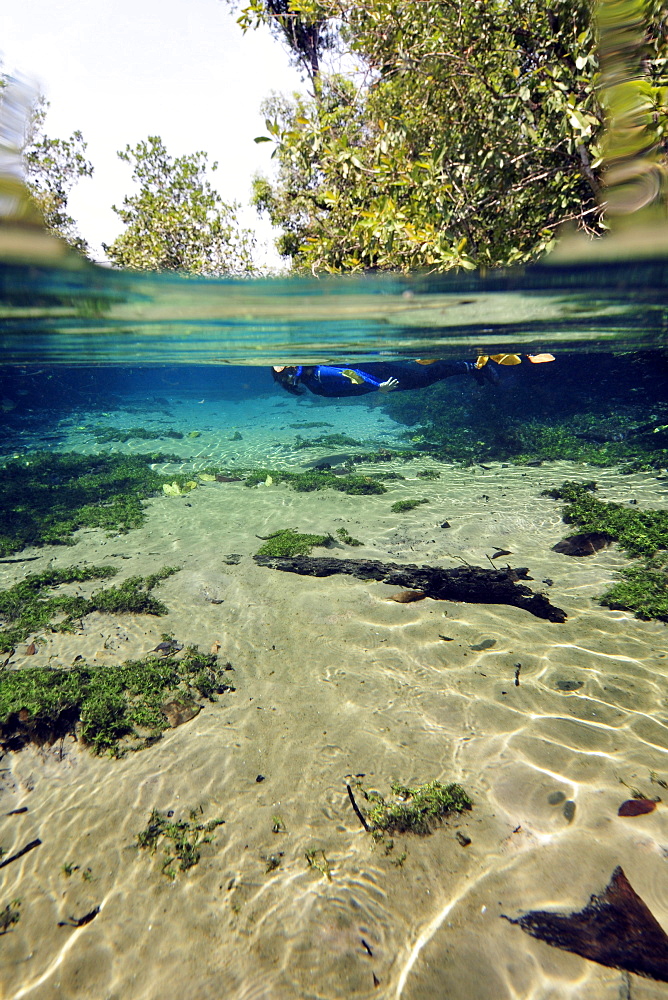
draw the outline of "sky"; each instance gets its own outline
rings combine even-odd
[[[77,129],[82,132],[95,175],[81,180],[70,195],[69,210],[97,260],[103,260],[102,242],[111,243],[124,227],[110,206],[132,192],[131,165],[118,160],[117,152],[152,135],[160,135],[170,155],[178,156],[204,149],[220,168],[209,178],[225,200],[244,204],[243,223],[256,229],[259,243],[268,249],[258,253],[259,262],[275,267],[280,260],[271,248],[272,230],[248,204],[254,172],[272,173],[271,144],[255,144],[253,138],[266,132],[259,105],[273,91],[306,90],[282,45],[263,28],[243,34],[225,0],[2,0],[0,7],[0,56],[4,73],[18,73],[34,81],[50,103],[44,131],[50,138],[67,138]]]

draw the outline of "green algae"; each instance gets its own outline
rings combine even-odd
[[[6,934],[15,925],[19,922],[21,916],[20,911],[21,899],[12,899],[0,912],[0,936]]]
[[[627,610],[633,612],[638,619],[668,621],[668,556],[658,556],[639,565],[630,566],[621,570],[619,575],[621,579],[599,598],[602,604],[616,610]]]
[[[200,846],[213,840],[212,833],[216,828],[224,824],[225,820],[217,818],[204,823],[195,823],[198,816],[198,810],[191,811],[189,820],[182,819],[173,821],[170,815],[153,808],[146,829],[137,834],[137,847],[149,850],[151,854],[155,854],[159,841],[167,842],[165,849],[166,859],[162,867],[162,873],[173,880],[177,875],[173,865],[178,861],[179,871],[186,871],[198,864],[201,856]]]
[[[134,440],[156,440],[166,438],[179,440],[184,438],[184,433],[176,430],[148,430],[142,427],[137,427],[125,429],[98,425],[93,428],[93,433],[96,443],[102,444],[115,442],[124,443]]]
[[[118,569],[108,566],[96,566],[84,567],[72,566],[59,569],[50,569],[38,574],[31,574],[15,585],[0,593],[0,611],[4,624],[0,634],[0,651],[6,651],[36,632],[45,629],[62,632],[71,631],[81,618],[94,611],[121,614],[125,613],[163,615],[168,613],[167,607],[150,593],[158,583],[178,571],[178,567],[166,567],[146,577],[132,576],[119,585],[96,591],[88,598],[79,595],[53,593],[54,588],[69,584],[107,578],[116,575]]]
[[[350,534],[345,527],[340,527],[335,532],[337,537],[345,544],[354,547],[362,546],[364,543],[350,535]]]
[[[411,787],[395,782],[390,787],[395,800],[389,803],[377,792],[362,792],[370,805],[367,814],[368,825],[373,834],[409,832],[424,835],[431,833],[439,821],[448,815],[471,809],[472,801],[463,788],[455,783],[444,785],[436,780],[422,785]]]
[[[246,486],[252,487],[265,483],[269,476],[274,483],[284,483],[297,492],[311,492],[329,488],[352,495],[382,494],[388,491],[380,480],[385,477],[381,475],[372,476],[351,474],[339,476],[328,471],[315,469],[300,473],[294,473],[268,469],[260,469],[250,472],[246,471],[232,470],[232,474],[237,473],[243,478]]]
[[[115,534],[124,533],[143,524],[147,515],[142,501],[157,493],[167,481],[187,481],[188,475],[162,476],[149,466],[154,463],[181,459],[175,456],[158,453],[143,455],[102,454],[89,456],[72,453],[37,452],[7,462],[0,469],[0,556],[10,555],[30,545],[41,546],[52,544],[72,545],[74,532],[83,528],[100,528]]]
[[[573,481],[562,484],[558,489],[546,491],[545,495],[567,501],[562,515],[565,522],[576,524],[582,532],[603,532],[619,543],[629,556],[653,556],[657,549],[668,549],[668,511],[641,510],[617,503],[601,501],[593,495],[596,490],[596,483],[581,484]]]
[[[298,450],[314,447],[363,447],[363,442],[342,433],[333,433],[331,434],[324,434],[312,439],[305,439],[298,435],[296,437],[295,443],[293,447]]]
[[[303,533],[299,533],[291,529],[283,529],[266,536],[265,544],[255,553],[260,556],[266,556],[278,558],[309,554],[314,546],[329,546],[333,540],[330,534],[323,535]]]
[[[390,510],[394,513],[401,513],[410,511],[423,504],[426,504],[430,502],[427,498],[420,498],[422,499],[406,500],[397,501],[391,505]]]
[[[594,482],[581,483],[567,480],[561,487],[544,493],[567,502],[562,515],[565,522],[576,524],[581,532],[603,532],[620,545],[629,557],[639,560],[619,572],[620,580],[598,598],[601,604],[617,610],[627,610],[644,620],[668,620],[668,555],[664,554],[668,547],[668,511],[640,510],[615,503],[602,501],[593,495],[597,490]]]
[[[96,754],[105,753],[120,757],[127,749],[139,749],[153,744],[170,725],[162,707],[168,694],[188,701],[199,695],[213,701],[217,694],[233,688],[222,679],[230,664],[220,667],[214,654],[201,654],[197,647],[190,646],[182,657],[152,655],[115,666],[93,667],[85,663],[68,668],[31,667],[0,672],[0,744],[6,749],[18,749],[26,743],[49,744],[76,729],[78,737]]]
[[[662,468],[668,466],[668,408],[665,398],[666,355],[657,351],[614,357],[560,357],[544,371],[529,370],[532,366],[503,371],[500,388],[464,386],[456,380],[447,380],[420,392],[388,393],[378,403],[393,418],[409,426],[404,435],[412,447],[444,461],[470,465],[491,461],[510,462],[523,465],[538,461],[567,460],[602,467],[619,466],[625,472]]]

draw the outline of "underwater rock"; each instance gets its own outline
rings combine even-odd
[[[202,707],[191,700],[184,698],[176,698],[166,702],[161,706],[161,710],[167,719],[171,727],[175,728],[191,720],[198,715]]]
[[[259,565],[307,576],[322,577],[338,574],[350,575],[362,580],[375,580],[422,592],[431,599],[486,604],[506,604],[524,609],[537,617],[557,623],[563,623],[567,616],[565,611],[553,606],[545,594],[537,594],[518,581],[522,579],[530,579],[527,568],[488,569],[483,567],[463,566],[450,569],[410,564],[403,565],[364,559],[359,560],[304,556],[278,557],[255,554],[254,559]]]
[[[555,684],[556,688],[561,691],[572,692],[584,686],[584,682],[579,680],[563,679],[558,679]]]
[[[528,934],[552,946],[566,950],[603,965],[628,971],[663,982],[668,982],[668,937],[647,906],[631,886],[621,867],[617,865],[608,885],[602,893],[592,895],[586,907],[579,912],[564,914],[546,911],[531,911],[517,918],[503,917],[511,923],[518,925]]]
[[[592,555],[597,551],[609,545],[614,539],[606,533],[602,532],[589,532],[571,536],[563,539],[552,547],[552,551],[571,556],[580,557]]]
[[[626,801],[620,805],[617,816],[630,817],[646,814],[655,810],[656,806],[656,802],[651,800],[643,799],[632,799]]]
[[[349,464],[353,462],[353,456],[349,453],[336,453],[302,463],[305,468],[324,469],[330,469],[333,467]]]
[[[178,643],[174,640],[167,640],[158,644],[152,651],[163,654],[165,656],[171,655],[182,650],[184,645]]]

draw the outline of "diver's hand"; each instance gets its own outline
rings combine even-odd
[[[394,378],[390,378],[378,386],[378,390],[381,392],[389,392],[397,388],[399,384],[398,380]]]

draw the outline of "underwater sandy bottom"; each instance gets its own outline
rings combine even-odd
[[[166,631],[207,651],[217,641],[235,687],[149,749],[115,760],[93,757],[69,738],[49,750],[27,749],[0,759],[0,846],[10,854],[37,837],[43,844],[0,872],[0,907],[19,897],[22,919],[0,939],[0,994],[9,998],[99,1000],[359,998],[571,998],[648,1000],[668,996],[668,986],[600,966],[532,939],[502,918],[535,909],[579,910],[620,865],[661,924],[668,929],[668,818],[663,805],[647,816],[619,818],[616,809],[635,790],[666,797],[655,779],[668,780],[666,627],[603,608],[594,601],[627,562],[614,546],[580,560],[550,550],[570,529],[561,522],[561,504],[539,493],[568,479],[597,479],[601,498],[666,508],[665,481],[562,463],[534,467],[440,468],[441,479],[424,481],[414,474],[434,461],[387,465],[406,476],[379,496],[292,492],[280,485],[204,484],[185,498],[155,497],[143,528],[113,539],[96,530],[79,533],[76,547],[27,550],[36,561],[1,566],[0,587],[47,566],[108,563],[119,568],[119,579],[174,564],[182,568],[155,591],[171,610],[167,618],[88,616],[80,635],[50,635],[29,658],[19,646],[13,665],[71,664],[77,655],[101,665],[148,653]],[[262,536],[284,527],[324,533],[344,527],[365,546],[313,550],[319,554],[454,566],[467,562],[483,566],[499,547],[512,553],[500,561],[529,568],[533,590],[544,589],[569,618],[555,625],[514,607],[431,601],[400,605],[387,599],[398,588],[341,577],[313,580],[257,566],[252,559]],[[356,775],[365,787],[389,795],[391,782],[460,781],[475,802],[471,812],[447,821],[430,836],[395,835],[389,853],[363,830],[349,803],[345,785]],[[171,881],[161,873],[163,849],[153,856],[135,846],[153,807],[183,819],[200,806],[202,820],[224,817],[196,867]],[[394,500],[421,497],[430,501],[405,515],[389,512]],[[332,881],[306,863],[306,851],[324,851]],[[97,907],[101,913],[84,927],[57,926]],[[286,831],[271,832],[278,816]],[[79,866],[68,878],[64,864]]]

